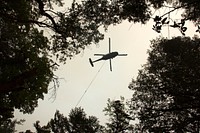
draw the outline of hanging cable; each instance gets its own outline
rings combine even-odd
[[[92,84],[101,70],[105,63],[105,60],[104,62],[100,68],[95,75],[90,83],[86,89],[77,103],[75,107],[77,107],[83,98],[84,96],[85,95]]]

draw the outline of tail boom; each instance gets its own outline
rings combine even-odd
[[[89,61],[92,67],[94,67],[93,60],[92,62],[91,58],[89,58]]]

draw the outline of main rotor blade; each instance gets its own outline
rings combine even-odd
[[[129,54],[118,54],[118,56],[127,56]]]
[[[110,71],[112,71],[112,66],[111,59],[109,60],[110,64]]]
[[[111,39],[109,37],[109,53],[111,53]]]
[[[104,54],[94,54],[94,56],[104,56]]]

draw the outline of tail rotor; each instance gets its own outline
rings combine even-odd
[[[91,58],[89,58],[89,61],[92,67],[94,67],[93,60],[92,62]]]

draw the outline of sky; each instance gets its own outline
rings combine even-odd
[[[154,39],[159,36],[169,37],[174,36],[181,35],[179,31],[170,29],[170,35],[166,26],[160,35],[152,30],[153,22],[152,20],[145,25],[137,24],[130,23],[126,21],[116,26],[110,26],[105,34],[105,39],[99,42],[99,44],[94,44],[88,47],[78,55],[67,61],[63,66],[61,63],[59,69],[55,73],[59,78],[60,85],[56,93],[56,99],[50,99],[51,95],[51,92],[45,96],[44,100],[39,100],[39,103],[33,114],[23,114],[15,110],[15,119],[24,119],[27,121],[22,125],[16,127],[17,131],[24,131],[29,130],[35,131],[33,125],[38,119],[41,125],[46,125],[49,120],[54,117],[56,110],[58,110],[67,117],[72,108],[77,107],[82,107],[88,116],[92,115],[97,117],[102,125],[109,121],[108,120],[103,111],[106,106],[108,98],[112,100],[117,100],[122,96],[126,98],[126,99],[131,98],[132,91],[127,88],[132,79],[137,77],[138,70],[142,68],[142,65],[146,63],[148,55],[147,56],[147,51],[150,45],[150,40]],[[125,53],[129,56],[117,57],[112,60],[112,65],[113,69],[112,73],[109,69],[109,61],[102,61],[94,63],[94,67],[91,67],[88,59],[90,58],[93,60],[99,58],[93,54],[100,53],[108,53],[109,43],[108,38],[111,38],[111,51],[117,51],[120,53]],[[191,28],[185,34],[194,34],[193,25],[189,24]],[[84,93],[86,93],[78,105],[77,104]],[[158,15],[163,14],[159,10]],[[164,9],[163,13],[166,12]]]

